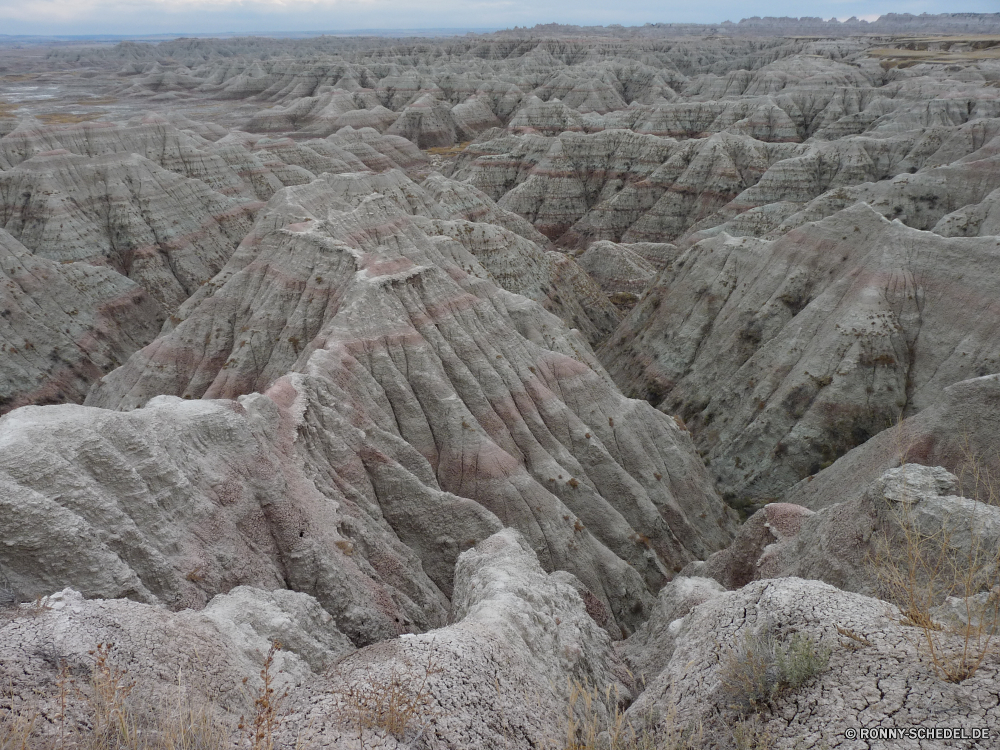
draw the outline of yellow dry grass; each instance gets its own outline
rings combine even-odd
[[[457,155],[466,149],[473,141],[467,141],[452,146],[444,147],[435,147],[426,149],[426,153],[441,156],[452,156]]]
[[[882,60],[883,67],[908,67],[921,63],[946,64],[966,64],[984,60],[1000,59],[1000,35],[967,35],[965,36],[938,36],[902,37],[893,39],[890,46],[879,47],[868,50],[868,55]]]
[[[64,663],[58,680],[57,713],[46,714],[40,705],[16,705],[12,690],[7,698],[8,708],[0,711],[0,750],[177,750],[225,750],[234,746],[233,728],[224,718],[220,718],[210,702],[192,700],[186,696],[184,687],[178,680],[176,700],[154,705],[137,696],[145,692],[128,672],[114,663],[114,646],[101,643],[91,653],[93,663],[90,678],[78,684]],[[249,737],[248,750],[269,750],[274,747],[273,733],[279,719],[274,712],[276,705],[273,692],[255,701],[252,723],[257,732]],[[86,727],[68,726],[67,705],[82,703],[89,713]],[[58,730],[39,737],[39,730],[50,721]],[[270,668],[270,661],[265,661],[265,672]],[[271,687],[265,678],[265,688]]]
[[[956,514],[938,529],[922,528],[918,514],[907,501],[888,511],[894,530],[886,529],[876,536],[876,552],[870,562],[886,596],[900,607],[902,625],[916,629],[920,635],[916,643],[929,657],[935,673],[945,681],[959,683],[973,676],[987,657],[998,653],[998,636],[1000,632],[1000,551],[989,535],[990,520],[987,505],[1000,506],[1000,483],[983,457],[974,452],[967,438],[962,461],[955,473],[961,481],[958,494],[978,498],[969,514]],[[935,620],[935,607],[948,600],[958,603],[962,615],[959,623],[946,627]]]
[[[95,106],[113,104],[119,101],[118,97],[112,96],[85,98],[76,100],[75,104],[83,106]]]
[[[665,714],[627,717],[622,707],[621,697],[615,688],[609,687],[602,691],[590,684],[572,680],[569,684],[569,698],[565,728],[566,736],[560,741],[542,746],[549,750],[692,750],[704,746],[701,725],[683,724],[679,721],[675,702]]]
[[[59,124],[74,124],[94,120],[100,117],[103,113],[98,112],[86,113],[60,113],[45,113],[37,115],[37,119],[43,123],[48,125]]]

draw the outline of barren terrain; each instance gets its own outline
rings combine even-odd
[[[848,727],[1000,727],[1000,507],[1000,15],[886,16],[874,23],[760,18],[720,26],[550,27],[439,39],[364,37],[181,39],[157,43],[0,44],[0,747],[631,748],[868,748]],[[974,747],[976,741],[904,738],[898,748]]]

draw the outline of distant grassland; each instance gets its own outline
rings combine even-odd
[[[894,46],[873,48],[868,51],[869,56],[881,59],[883,67],[907,67],[922,63],[950,64],[973,63],[981,60],[1000,59],[1000,35],[966,35],[964,36],[929,36],[896,38],[890,43]]]
[[[472,141],[465,141],[452,146],[442,147],[433,147],[425,150],[427,153],[441,156],[447,156],[456,155],[460,153],[472,143]]]
[[[80,113],[62,113],[56,112],[38,114],[37,119],[45,124],[73,124],[97,119],[104,113],[100,112]]]

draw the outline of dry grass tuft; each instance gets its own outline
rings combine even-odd
[[[418,742],[437,713],[428,679],[444,670],[436,664],[432,649],[425,663],[418,668],[406,660],[402,666],[395,664],[388,675],[375,675],[369,665],[345,675],[345,686],[334,691],[342,705],[343,714],[357,734],[360,747],[365,748],[367,739],[394,737],[398,741],[406,741],[412,746]]]
[[[459,154],[467,148],[473,141],[465,141],[452,146],[442,147],[434,147],[426,149],[426,153],[438,156],[454,156]]]
[[[974,675],[989,653],[997,649],[995,641],[1000,620],[1000,596],[998,592],[1000,564],[1000,548],[984,539],[982,513],[957,514],[948,519],[948,523],[933,531],[923,530],[911,504],[904,503],[892,510],[896,529],[877,539],[875,569],[887,599],[898,605],[903,615],[900,624],[920,630],[918,645],[926,652],[936,674],[945,681],[959,683]],[[937,620],[937,608],[947,601],[958,602],[960,623],[947,627]]]
[[[82,694],[92,709],[92,732],[88,739],[87,745],[97,750],[108,748],[140,748],[139,728],[136,715],[132,708],[129,698],[135,687],[135,682],[128,677],[127,671],[114,665],[110,659],[112,650],[111,644],[100,643],[94,651],[89,652],[95,661],[91,674],[90,689]]]
[[[115,664],[113,644],[100,643],[90,654],[93,658],[90,677],[80,687],[70,675],[68,667],[64,663],[57,681],[58,693],[53,696],[57,709],[48,714],[49,730],[46,736],[37,736],[47,721],[39,721],[46,712],[36,707],[14,708],[13,698],[7,711],[0,710],[0,750],[134,750],[225,750],[234,746],[232,726],[219,718],[211,701],[191,701],[178,678],[175,704],[138,699],[145,685],[137,683],[126,670]],[[86,709],[88,714],[85,727],[72,726],[70,704]]]
[[[33,747],[32,736],[40,714],[34,710],[18,710],[12,706],[6,710],[0,709],[0,750],[28,750]]]
[[[37,119],[41,122],[48,125],[59,124],[75,124],[95,120],[99,118],[104,113],[63,113],[56,112],[52,113],[42,113],[37,115]]]
[[[184,697],[184,689],[178,681],[176,705],[171,715],[159,721],[157,750],[220,750],[231,746],[231,727],[218,719],[210,704],[203,702],[193,703]]]
[[[1000,506],[1000,479],[997,475],[998,457],[991,460],[974,449],[967,435],[960,445],[961,454],[954,473],[959,479],[958,494],[970,500],[966,511],[951,513],[946,519],[928,519],[905,492],[903,500],[886,508],[886,523],[873,541],[875,550],[869,562],[883,597],[900,607],[902,625],[920,631],[914,645],[927,656],[938,678],[957,684],[973,676],[990,653],[997,653],[997,632],[1000,627],[1000,548],[993,507]],[[909,449],[901,440],[898,449],[901,465],[906,463]],[[942,623],[943,609],[952,610]]]
[[[731,728],[734,750],[772,750],[776,745],[776,737],[763,724],[759,717],[755,716],[741,718],[734,722]]]
[[[837,632],[846,639],[841,641],[841,646],[850,650],[857,650],[866,646],[873,646],[872,642],[865,637],[857,633],[852,629],[835,625]]]
[[[675,708],[665,716],[659,717],[649,714],[636,718],[626,716],[618,690],[609,686],[602,693],[595,686],[571,680],[566,726],[566,736],[561,750],[687,750],[703,746],[701,727],[680,725]]]

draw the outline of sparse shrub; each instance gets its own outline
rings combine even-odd
[[[786,689],[793,690],[803,685],[813,677],[828,669],[831,652],[830,648],[820,647],[810,635],[805,633],[794,633],[788,644],[779,646],[776,653],[779,676],[779,684]]]
[[[778,643],[770,626],[765,626],[759,633],[745,631],[741,641],[735,648],[727,650],[722,657],[720,668],[721,690],[727,702],[725,706],[742,715],[758,710],[767,705],[776,693],[779,679],[777,663]]]
[[[943,680],[958,683],[974,675],[985,658],[994,648],[1000,616],[1000,596],[996,587],[1000,582],[1000,547],[984,538],[983,514],[975,512],[979,503],[971,507],[971,512],[954,514],[938,529],[922,529],[911,504],[905,502],[892,509],[892,529],[885,531],[876,541],[875,568],[886,598],[898,605],[903,615],[901,624],[920,630],[918,645],[929,657],[935,673]],[[959,622],[946,628],[937,617],[938,607],[949,601],[958,603]]]
[[[720,667],[721,690],[728,707],[743,716],[765,709],[781,692],[797,689],[828,668],[831,650],[818,645],[812,637],[803,633],[795,633],[788,642],[781,641],[768,622],[757,632],[745,631],[738,647],[727,650],[722,657]]]

